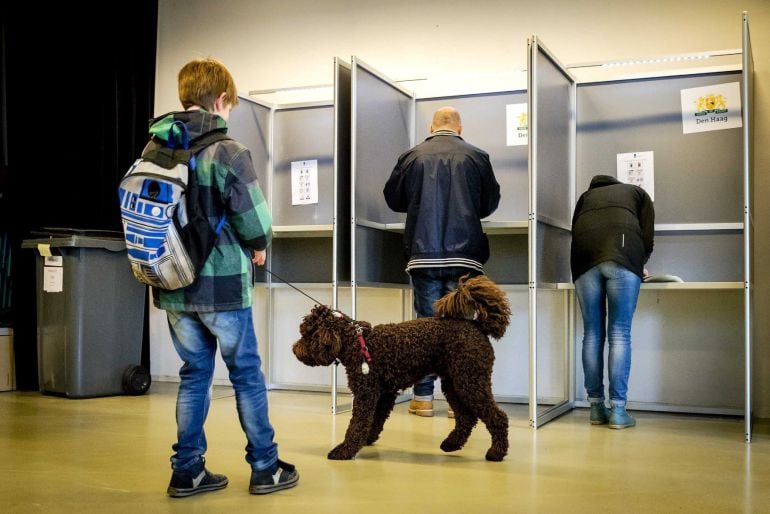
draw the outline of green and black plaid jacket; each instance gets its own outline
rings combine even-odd
[[[202,207],[213,227],[217,226],[224,213],[226,220],[215,246],[196,280],[189,286],[175,291],[153,290],[155,307],[175,311],[224,311],[251,307],[253,299],[253,286],[251,249],[264,250],[272,240],[271,219],[268,206],[259,186],[249,150],[235,140],[224,140],[206,147],[198,154],[196,169]],[[201,109],[169,113],[154,120],[149,133],[164,143],[173,120],[183,120],[187,126],[190,140],[213,130],[226,127],[225,119]],[[151,141],[150,145],[159,143]]]

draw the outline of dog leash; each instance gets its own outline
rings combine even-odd
[[[314,302],[319,305],[324,305],[324,303],[319,301],[292,284],[292,283],[273,272],[265,266],[261,266],[265,271],[276,278],[313,301]]]

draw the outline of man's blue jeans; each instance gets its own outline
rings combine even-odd
[[[464,267],[440,267],[436,268],[416,268],[409,271],[413,287],[414,305],[417,317],[433,317],[433,303],[449,292],[455,289],[460,278],[468,273],[472,277],[480,275],[479,271]],[[415,397],[433,397],[435,375],[428,375],[419,382],[415,384],[413,389]]]
[[[575,287],[583,318],[584,332],[582,355],[586,391],[589,402],[599,402],[605,399],[603,376],[604,346],[605,337],[608,336],[609,346],[608,366],[610,402],[612,406],[625,406],[626,402],[631,361],[631,325],[639,294],[641,279],[634,273],[613,261],[606,261],[595,266],[575,280]]]
[[[203,427],[208,413],[216,350],[218,341],[222,357],[228,368],[230,380],[234,388],[239,419],[247,439],[246,460],[254,470],[270,469],[277,460],[277,445],[273,442],[274,432],[268,417],[267,391],[258,353],[251,309],[215,312],[180,312],[168,311],[167,316],[173,342],[177,352],[184,363],[180,370],[180,383],[177,400],[176,415],[178,430],[177,441],[173,446],[174,454],[171,458],[173,470],[185,470],[199,465],[208,447]]]

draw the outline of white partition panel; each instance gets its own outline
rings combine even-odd
[[[741,414],[743,407],[743,382],[740,378],[743,372],[742,329],[742,289],[651,289],[645,284],[640,293],[632,328],[632,371],[629,378],[628,407],[632,409],[735,415]],[[576,385],[584,396],[582,368],[579,364],[576,368]],[[582,334],[582,321],[579,315],[575,326],[577,334]]]
[[[492,341],[495,357],[492,380],[493,393],[497,401],[512,403],[529,403],[529,363],[527,357],[529,353],[528,318],[528,289],[526,285],[514,286],[504,285],[512,312],[511,322],[503,338],[498,341]],[[549,344],[543,344],[539,349],[539,391],[544,403],[555,404],[563,398],[564,381],[563,377],[566,364],[564,359],[563,342],[566,329],[564,314],[565,306],[565,293],[560,290],[544,291],[539,297],[540,315],[543,325],[540,335]]]
[[[504,286],[511,308],[512,314],[510,324],[503,338],[497,341],[492,341],[495,354],[495,360],[492,378],[493,393],[497,401],[517,403],[529,403],[529,393],[528,362],[527,358],[529,342],[528,333],[528,288],[524,285],[519,286]]]
[[[308,314],[315,304],[313,300],[303,296],[289,287],[276,285],[272,290],[272,306],[273,340],[270,363],[272,387],[313,391],[329,391],[331,386],[329,367],[309,367],[298,361],[291,351],[291,347],[299,338],[299,326],[303,317]],[[332,300],[332,289],[330,285],[321,287],[309,284],[299,284],[303,291],[324,304],[330,305]],[[349,288],[339,292],[342,301],[340,307],[346,304],[345,298],[349,298]],[[346,383],[343,377],[338,386],[345,387]]]

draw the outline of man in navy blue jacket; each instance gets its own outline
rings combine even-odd
[[[433,317],[433,303],[455,287],[459,278],[466,274],[475,276],[483,273],[483,264],[489,259],[489,244],[481,225],[481,219],[496,211],[500,198],[499,187],[486,152],[466,142],[461,138],[462,126],[459,113],[452,107],[443,107],[434,114],[430,128],[431,135],[423,142],[401,155],[384,189],[386,203],[394,211],[407,213],[404,240],[404,250],[409,259],[406,271],[410,274],[414,291],[414,307],[418,317]],[[414,398],[410,403],[409,412],[421,416],[433,416],[433,393],[435,377],[429,376],[414,385]]]

